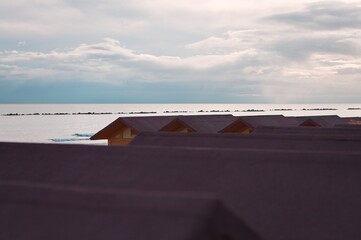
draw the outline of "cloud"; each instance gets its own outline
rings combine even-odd
[[[83,39],[98,37],[98,39],[110,34],[119,35],[129,34],[141,31],[149,24],[140,17],[138,18],[130,16],[132,11],[129,6],[130,4],[123,4],[119,2],[112,6],[110,1],[79,1],[51,0],[47,1],[39,0],[33,1],[16,0],[12,1],[0,1],[0,33],[4,34],[3,38],[23,39],[27,40],[40,39],[44,40],[56,38],[69,39],[76,37]],[[111,10],[115,12],[119,10],[117,14],[111,14]]]
[[[18,47],[21,47],[26,45],[26,42],[24,41],[19,41],[17,44]]]
[[[335,1],[323,1],[308,4],[306,8],[300,11],[296,11],[292,12],[277,14],[267,18],[267,19],[276,21],[304,28],[309,28],[321,30],[331,30],[349,28],[361,29],[361,4],[356,2],[352,3],[348,3]]]
[[[290,60],[294,60],[295,61],[308,59],[312,54],[325,53],[341,54],[347,56],[352,56],[356,57],[361,56],[361,44],[350,40],[348,36],[344,36],[336,34],[328,34],[328,36],[324,36],[323,34],[314,34],[314,36],[306,36],[306,35],[294,37],[290,35],[288,39],[281,39],[273,44],[272,48],[279,53]]]
[[[0,62],[3,67],[3,78],[16,80],[33,79],[60,79],[69,80],[78,79],[82,81],[120,82],[132,80],[141,82],[144,81],[181,81],[190,82],[196,80],[201,81],[205,80],[210,81],[217,81],[211,74],[232,64],[242,65],[242,63],[246,63],[247,59],[256,54],[251,50],[241,51],[218,55],[196,55],[183,58],[176,56],[160,56],[136,52],[121,46],[119,41],[110,38],[106,38],[103,42],[95,44],[82,44],[77,47],[67,51],[35,52],[9,51],[1,52]],[[5,67],[17,69],[18,70],[5,71]],[[44,72],[42,77],[40,72]],[[223,81],[228,79],[218,79]]]
[[[338,95],[347,93],[348,97],[352,96],[356,97],[355,86],[361,85],[358,73],[361,62],[351,55],[327,50],[323,53],[312,53],[307,62],[290,62],[281,55],[275,55],[274,51],[268,50],[264,44],[263,48],[252,48],[244,49],[234,46],[236,50],[220,53],[194,55],[186,57],[155,55],[139,52],[122,46],[118,40],[107,38],[102,42],[93,44],[82,44],[69,50],[44,52],[5,51],[0,53],[0,81],[41,81],[49,83],[63,81],[68,81],[96,83],[119,85],[144,83],[183,84],[203,86],[207,84],[207,89],[214,91],[221,86],[228,99],[231,94],[234,98],[246,96],[264,98],[274,102],[283,101],[295,102],[309,99],[321,99],[333,92]],[[225,44],[231,35],[237,42],[237,36],[244,37],[243,33],[232,33],[228,32],[216,37]],[[215,45],[203,45],[198,43],[187,45],[213,48]],[[219,44],[214,48],[219,48],[223,44]],[[209,40],[213,38],[207,38],[204,42]],[[347,80],[343,79],[347,75]],[[256,42],[253,47],[257,46]]]
[[[32,1],[20,0],[0,1],[0,31],[2,39],[17,42],[21,40],[28,43],[27,49],[37,48],[37,50],[46,51],[56,48],[70,47],[85,42],[95,42],[107,36],[121,40],[123,44],[130,48],[154,54],[172,54],[181,55],[185,45],[218,33],[245,28],[253,27],[254,20],[270,13],[276,7],[284,5],[283,0],[260,0],[256,2],[231,0],[226,3],[221,0],[208,1],[204,0],[195,2],[190,0],[171,2],[167,0],[131,0],[127,1],[121,0],[82,1],[68,0],[51,0],[47,1],[41,0]],[[2,45],[0,45],[0,49],[5,50]]]
[[[260,48],[264,44],[262,38],[264,37],[265,31],[261,29],[244,29],[242,30],[231,30],[224,33],[220,36],[212,36],[203,40],[186,45],[184,49],[188,50],[201,52],[208,53],[224,53],[237,51],[241,51],[253,48]]]
[[[0,2],[0,82],[55,84],[62,82],[84,85],[89,84],[112,86],[116,89],[136,86],[138,92],[155,91],[153,85],[159,88],[164,85],[170,89],[174,86],[185,89],[191,88],[192,92],[205,91],[220,95],[225,99],[244,100],[246,96],[255,101],[283,102],[322,101],[346,99],[360,102],[360,97],[355,89],[360,89],[361,29],[361,7],[357,1],[331,2],[327,1],[315,2],[311,0],[287,2],[280,0],[261,0],[256,2],[232,0],[226,4],[220,0],[195,2],[188,0],[170,3],[166,0],[123,1],[109,0],[96,1],[54,0],[38,0],[34,1],[14,0]]]

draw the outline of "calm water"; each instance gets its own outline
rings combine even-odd
[[[354,116],[361,117],[361,104],[261,104],[4,104],[0,105],[0,141],[23,142],[60,143],[83,144],[106,144],[106,141],[93,141],[87,140],[90,136],[98,131],[120,116],[140,116],[163,115],[217,114],[231,114],[239,116],[252,115],[275,115],[282,114],[286,116],[336,115],[343,117],[349,117]]]

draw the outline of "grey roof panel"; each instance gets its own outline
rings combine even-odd
[[[142,133],[133,140],[130,145],[133,146],[147,146],[170,147],[182,147],[205,148],[238,149],[250,148],[251,149],[283,149],[288,150],[292,149],[321,151],[324,150],[357,151],[361,152],[361,131],[359,135],[342,135],[302,134],[282,133],[277,133],[277,131],[272,131],[267,133],[247,134],[222,134],[176,133]]]
[[[307,135],[311,137],[312,136],[321,135],[326,137],[327,136],[360,136],[361,134],[361,130],[357,129],[357,127],[353,128],[351,127],[354,125],[347,126],[349,125],[337,125],[334,127],[323,127],[319,128],[307,127],[259,127],[254,130],[253,134],[269,134],[292,135]]]
[[[310,121],[317,124],[320,127],[333,127],[338,124],[348,124],[348,120],[340,117],[336,115],[329,115],[325,116],[308,116],[296,117],[303,122],[302,124]]]

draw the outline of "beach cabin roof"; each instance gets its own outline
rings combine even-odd
[[[345,119],[347,121],[347,125],[361,125],[361,117],[345,117],[347,118],[342,118]]]
[[[224,128],[219,131],[219,132],[223,133],[232,132],[236,132],[238,128],[239,129],[248,128],[253,130],[255,128],[261,126],[296,126],[299,124],[299,120],[295,118],[291,117],[285,117],[282,115],[263,115],[261,116],[242,116],[238,117],[230,124]]]
[[[349,128],[356,129],[361,129],[361,123],[360,125],[356,124],[336,124],[335,127]]]
[[[160,131],[175,132],[181,131],[186,128],[188,132],[209,133],[216,133],[223,128],[228,125],[237,118],[230,114],[228,115],[199,115],[179,116],[160,129]]]
[[[116,132],[120,129],[126,127],[130,128],[137,133],[148,131],[157,131],[166,124],[176,118],[175,116],[148,116],[144,117],[120,117],[98,132],[90,138],[91,140],[108,139]]]
[[[335,125],[342,124],[348,124],[348,123],[347,119],[340,118],[339,116],[335,115],[329,115],[325,116],[311,116],[301,117],[297,117],[301,122],[299,126],[314,127],[334,127]]]
[[[192,148],[235,149],[256,149],[261,151],[262,149],[299,150],[328,151],[331,147],[335,151],[340,151],[361,152],[360,143],[361,145],[361,130],[358,134],[348,135],[337,134],[335,131],[331,134],[320,134],[309,132],[301,134],[294,134],[292,132],[284,133],[281,128],[279,134],[277,130],[270,133],[259,134],[208,134],[192,133],[188,134],[156,132],[141,133],[132,141],[131,146],[139,146],[181,148]]]
[[[94,240],[104,239],[109,240],[130,239],[138,240],[145,239],[152,240],[167,239],[178,240],[193,239],[193,235],[200,239],[208,240],[221,239],[228,236],[234,239],[243,239],[258,240],[258,236],[248,227],[230,210],[225,207],[221,200],[209,195],[192,193],[182,194],[177,194],[148,191],[104,190],[88,187],[68,186],[54,184],[22,183],[11,181],[1,181],[0,186],[0,209],[1,235],[3,239],[25,239],[29,240],[48,239],[56,240],[71,239],[86,239]]]
[[[134,146],[111,148],[104,146],[91,146],[44,144],[0,143],[0,182],[9,181],[21,183],[52,184],[75,187],[79,189],[85,187],[106,190],[154,191],[169,194],[207,193],[217,196],[262,239],[291,239],[295,240],[344,239],[358,239],[361,234],[360,222],[361,210],[360,206],[361,198],[360,190],[361,180],[361,154],[356,152],[334,151],[332,147],[324,151],[264,149],[223,149],[139,147]],[[2,209],[15,208],[5,199],[1,204]],[[10,221],[23,221],[17,217],[4,219],[1,226]],[[44,227],[43,231],[51,231]],[[54,201],[58,197],[54,194]],[[113,214],[111,210],[106,213]],[[5,194],[0,194],[1,199]]]
[[[336,136],[343,137],[348,136],[352,137],[354,136],[356,137],[361,136],[361,129],[355,128],[356,129],[349,127],[354,125],[337,125],[334,127],[310,128],[300,127],[258,127],[254,130],[253,134],[256,135],[261,134],[259,135],[270,134],[277,134],[293,136],[294,135],[317,136]]]

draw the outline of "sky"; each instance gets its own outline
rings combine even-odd
[[[361,103],[361,1],[259,0],[255,1],[245,0],[184,0],[180,1],[158,0],[13,0],[0,2],[0,103]]]

